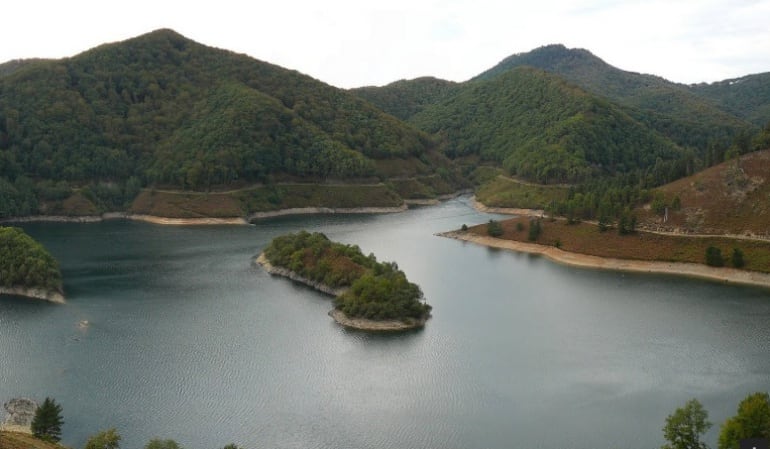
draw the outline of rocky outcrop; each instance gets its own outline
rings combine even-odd
[[[35,299],[39,299],[59,304],[63,304],[66,302],[63,294],[57,291],[40,288],[30,288],[18,286],[13,287],[0,287],[0,295],[4,294],[18,296]]]
[[[22,431],[30,432],[30,427],[34,417],[38,404],[33,400],[25,398],[14,398],[4,404],[4,408],[6,412],[5,418],[0,426],[3,430]]]
[[[335,297],[342,295],[348,288],[338,288],[336,289],[319,282],[306,278],[288,269],[281,267],[277,267],[271,264],[263,252],[255,259],[255,263],[263,267],[269,274],[285,277],[308,286],[322,292]]]
[[[337,323],[345,327],[361,330],[377,332],[382,332],[401,331],[422,328],[430,317],[429,314],[418,320],[414,319],[409,319],[408,321],[388,320],[370,320],[362,318],[350,318],[342,311],[338,309],[334,309],[328,313]]]

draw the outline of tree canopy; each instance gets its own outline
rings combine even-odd
[[[39,288],[62,292],[62,278],[58,263],[52,255],[39,243],[26,234],[20,228],[0,226],[0,287],[18,287]]]
[[[748,396],[740,402],[736,415],[728,419],[721,427],[718,443],[718,449],[739,449],[740,445],[740,440],[754,438],[770,438],[770,394],[758,392]]]
[[[43,403],[36,410],[31,426],[31,430],[35,437],[51,441],[57,442],[61,440],[61,428],[64,423],[62,415],[62,407],[52,398],[46,397]]]
[[[692,399],[687,402],[684,407],[677,408],[675,412],[667,417],[663,430],[664,438],[669,442],[663,445],[661,449],[707,449],[707,445],[701,440],[701,436],[713,425],[708,420],[708,413],[697,399]]]

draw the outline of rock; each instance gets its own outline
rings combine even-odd
[[[2,426],[18,426],[29,427],[34,419],[35,412],[39,405],[33,400],[25,398],[14,398],[4,404],[4,407],[6,411],[6,416]]]

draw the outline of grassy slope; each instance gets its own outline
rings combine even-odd
[[[478,201],[487,206],[493,207],[539,209],[544,209],[554,201],[563,201],[567,195],[567,188],[562,186],[540,185],[525,183],[518,180],[503,176],[499,176],[484,184],[476,190],[476,197]]]
[[[751,234],[763,236],[770,235],[770,168],[770,149],[747,154],[741,157],[710,168],[694,175],[660,187],[657,191],[662,193],[669,205],[677,195],[681,201],[681,210],[676,211],[669,209],[669,221],[662,224],[662,219],[647,208],[638,209],[638,214],[644,223],[654,228],[706,234]]]
[[[0,449],[63,449],[63,446],[58,444],[44,441],[36,438],[29,434],[13,432],[0,431]]]
[[[706,247],[713,246],[719,248],[729,264],[729,257],[735,247],[743,251],[746,264],[745,269],[762,272],[770,272],[770,242],[713,237],[703,238],[665,235],[643,232],[622,236],[612,229],[601,233],[598,227],[592,224],[584,223],[570,225],[560,220],[554,222],[542,220],[542,234],[535,243],[552,246],[558,241],[561,249],[572,252],[597,256],[622,259],[669,262],[705,263]],[[520,217],[501,222],[504,233],[501,238],[505,239],[528,242],[528,232],[529,218]],[[487,236],[486,225],[479,225],[468,229],[471,233]],[[525,228],[521,231],[516,231],[516,223],[522,223]]]

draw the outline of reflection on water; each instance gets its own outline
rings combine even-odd
[[[556,265],[542,258],[490,249],[432,235],[436,232],[489,221],[493,216],[475,212],[464,199],[393,215],[281,217],[242,227],[169,227],[121,221],[90,224],[24,224],[24,228],[48,247],[61,262],[69,304],[58,306],[15,298],[0,300],[0,400],[16,396],[54,397],[64,406],[64,443],[81,448],[89,434],[114,426],[123,434],[123,448],[141,447],[152,437],[172,438],[189,448],[217,448],[233,441],[245,447],[356,448],[659,447],[664,418],[691,397],[700,398],[717,424],[733,413],[740,398],[770,385],[770,300],[766,291],[670,277],[594,271]],[[250,261],[276,235],[300,229],[323,232],[335,240],[355,244],[385,260],[393,260],[419,285],[434,308],[425,330],[398,335],[369,334],[341,329],[327,315],[332,299],[252,267]],[[708,436],[713,446],[718,426]]]

